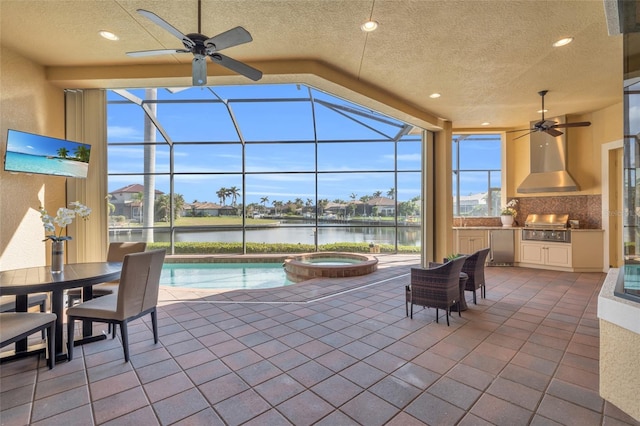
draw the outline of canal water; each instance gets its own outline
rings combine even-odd
[[[288,243],[315,244],[316,237],[319,245],[342,242],[385,244],[395,245],[395,228],[391,228],[363,226],[320,226],[317,236],[315,235],[314,228],[299,224],[285,223],[284,226],[263,228],[246,228],[246,242],[267,243]],[[175,242],[242,242],[242,235],[240,228],[235,229],[207,230],[176,230],[175,237]],[[421,246],[420,227],[398,227],[398,244],[406,246]],[[136,230],[132,230],[133,236],[124,230],[120,230],[116,233],[110,233],[110,241],[131,241],[137,239]],[[159,228],[154,231],[154,242],[170,242],[170,236],[166,229]]]

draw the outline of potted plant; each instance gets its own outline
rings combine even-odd
[[[514,198],[509,201],[501,210],[501,221],[503,227],[509,227],[513,226],[517,213],[516,207],[518,203],[518,200]]]

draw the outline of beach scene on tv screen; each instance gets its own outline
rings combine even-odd
[[[91,145],[39,135],[9,130],[7,138],[7,145],[5,161],[5,170],[10,171],[84,178],[87,176]]]

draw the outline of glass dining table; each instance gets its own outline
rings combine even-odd
[[[94,262],[88,263],[65,264],[63,272],[53,273],[49,266],[32,267],[20,269],[0,271],[0,295],[16,295],[16,312],[27,312],[27,296],[32,293],[51,292],[51,311],[57,315],[55,330],[55,350],[56,361],[62,361],[67,359],[63,337],[65,311],[64,300],[64,290],[81,287],[83,291],[83,300],[90,300],[92,296],[92,285],[119,279],[122,267],[122,262]],[[83,322],[83,338],[73,344],[80,344],[106,338],[106,335],[93,336],[91,321]],[[15,344],[15,357],[30,353],[26,339]]]

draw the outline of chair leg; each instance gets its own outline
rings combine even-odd
[[[124,353],[125,362],[129,362],[129,355],[128,340],[128,336],[127,325],[126,321],[122,321],[120,324],[120,328],[122,337],[122,341]],[[115,324],[114,327],[115,329]]]
[[[46,312],[45,301],[41,301],[39,305],[39,312],[43,313]],[[44,341],[46,338],[46,334],[45,330],[47,329],[42,329],[41,332],[41,336]]]
[[[69,316],[67,319],[67,345],[68,359],[70,362],[73,358],[74,338],[74,324],[75,320],[74,317]]]
[[[152,328],[153,330],[154,339],[154,343],[157,344],[158,342],[158,337],[157,318],[157,312],[155,308],[151,311]]]
[[[457,304],[459,317],[461,317],[461,302],[458,302]]]
[[[436,323],[440,322],[439,321],[439,315],[438,308],[436,308]]]
[[[473,293],[473,302],[475,306],[477,304],[476,295],[476,291],[474,288]]]
[[[55,332],[54,334],[55,321],[48,326],[47,331],[47,339],[48,359],[47,361],[49,369],[52,369],[55,365],[55,360],[56,356],[55,351]]]
[[[112,339],[115,339],[116,335],[116,324],[114,323],[109,323],[109,331],[110,331],[112,335]]]
[[[449,326],[450,325],[449,320],[449,311],[447,308],[446,313],[447,326]]]
[[[486,288],[485,284],[482,284],[481,289],[481,296],[483,299],[486,298]]]

